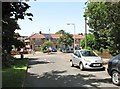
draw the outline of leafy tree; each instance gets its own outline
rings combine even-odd
[[[41,48],[43,52],[44,51],[48,49],[46,48],[52,47],[53,43],[51,41],[47,41],[43,44],[42,44]]]
[[[97,46],[97,50],[99,50],[102,46],[105,49],[109,49],[110,53],[114,55],[118,54],[119,52],[120,54],[120,36],[119,38],[120,30],[120,17],[119,19],[120,15],[120,2],[114,2],[116,3],[108,2],[87,2],[87,5],[86,10],[84,16],[87,17],[88,17],[88,23],[89,27],[93,29],[93,31],[92,31],[95,37],[95,41],[97,45],[95,46]]]
[[[34,16],[30,13],[26,13],[26,11],[30,6],[24,2],[3,2],[2,5],[2,51],[3,53],[7,52],[5,53],[10,53],[11,49],[12,49],[12,45],[16,45],[16,41],[18,42],[15,36],[15,31],[16,29],[20,29],[19,25],[17,24],[17,20],[20,19],[24,19],[25,16]],[[28,19],[32,20],[31,18]]]
[[[66,32],[63,30],[59,30],[59,31],[54,34],[64,34]]]
[[[66,46],[64,47],[71,46],[73,42],[73,36],[72,35],[68,33],[64,33],[58,40],[58,43],[61,45]]]
[[[2,56],[3,60],[2,61],[4,66],[4,64],[8,64],[10,59],[10,57],[6,55],[10,55],[10,53],[12,49],[13,45],[18,48],[22,47],[25,45],[21,42],[19,42],[21,41],[17,39],[15,32],[15,30],[20,29],[20,28],[17,22],[18,19],[24,19],[25,15],[26,16],[30,17],[28,19],[32,20],[31,16],[34,16],[30,13],[25,12],[28,11],[26,10],[30,8],[30,6],[24,2],[2,2]]]
[[[87,36],[87,48],[92,50],[96,49],[96,47],[95,36],[94,35],[89,33]],[[85,48],[85,38],[81,40],[80,45],[82,48]]]
[[[15,33],[14,36],[16,38],[21,37],[19,33]]]

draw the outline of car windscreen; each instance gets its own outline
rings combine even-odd
[[[98,56],[92,51],[80,51],[83,57],[84,56]]]

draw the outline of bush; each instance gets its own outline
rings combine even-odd
[[[93,49],[89,47],[85,48],[88,50],[92,50]]]
[[[43,52],[43,53],[47,51],[47,48],[51,47],[53,44],[54,43],[48,41],[46,42],[43,44],[42,43],[41,49]]]
[[[49,52],[46,50],[41,51],[44,53],[45,53]]]
[[[14,64],[14,59],[16,59],[9,54],[5,53],[3,53],[2,56],[2,65],[3,69],[5,67],[12,67],[10,66]]]

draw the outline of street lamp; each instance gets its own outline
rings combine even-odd
[[[75,51],[75,24],[73,23],[67,23],[67,25],[73,25],[74,27],[74,53]]]
[[[50,28],[49,30],[49,43],[50,41]]]
[[[85,15],[85,49],[87,49],[87,17]],[[86,8],[85,11],[86,13]]]
[[[85,16],[85,49],[87,49],[87,18]]]

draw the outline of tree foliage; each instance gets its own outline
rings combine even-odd
[[[47,48],[52,47],[53,43],[51,41],[47,41],[43,44],[42,45],[41,47],[42,51],[47,50]]]
[[[58,43],[63,46],[68,47],[66,46],[71,46],[73,42],[73,36],[70,34],[65,32],[58,40]]]
[[[88,34],[87,37],[87,49],[93,50],[96,49],[97,45],[96,47],[95,36],[92,34]],[[85,38],[80,41],[80,46],[83,48],[85,48]]]
[[[120,30],[120,2],[114,2],[116,3],[108,2],[87,2],[87,5],[86,10],[84,16],[87,17],[88,17],[88,23],[89,27],[93,29],[93,31],[92,31],[95,37],[95,41],[97,45],[95,46],[97,46],[97,50],[99,50],[102,46],[105,49],[109,49],[110,53],[114,55],[118,54],[119,52],[120,54],[120,36],[119,38]]]
[[[63,30],[59,30],[59,31],[54,34],[64,34],[66,32]]]
[[[17,36],[20,36],[17,34],[15,34],[15,30],[20,29],[20,28],[17,22],[19,18],[20,19],[24,19],[25,15],[26,16],[30,17],[27,19],[33,20],[32,19],[31,17],[34,16],[30,13],[25,12],[30,8],[30,6],[24,2],[2,2],[2,59],[3,65],[7,66],[8,65],[11,63],[10,58],[11,60],[10,55],[11,51],[13,47],[13,46],[17,48],[20,48],[24,46],[24,43],[17,39]]]
[[[17,39],[15,35],[15,30],[20,29],[19,25],[17,24],[17,20],[20,19],[24,19],[25,16],[29,16],[27,17],[34,16],[30,13],[26,13],[27,10],[30,6],[24,2],[2,2],[2,52],[10,53],[11,49],[12,49],[12,45],[15,45],[15,47],[19,47],[21,43],[23,47],[23,44],[18,40]],[[29,19],[31,19],[30,17]]]

